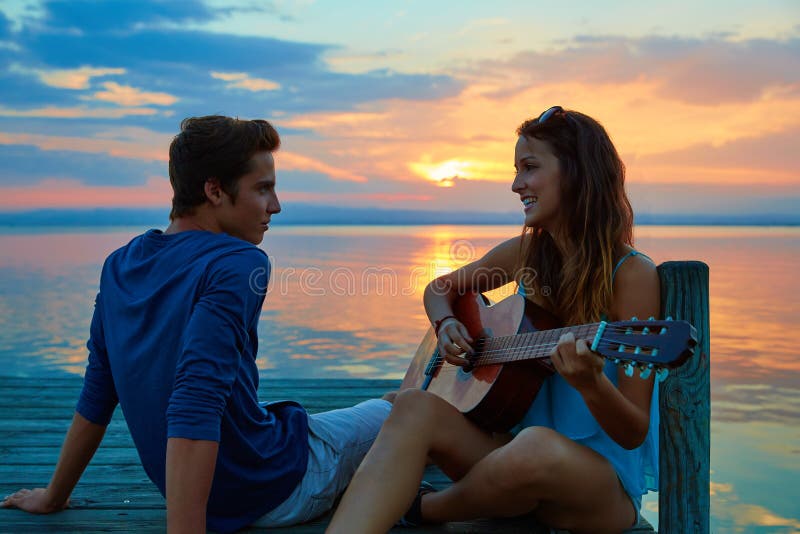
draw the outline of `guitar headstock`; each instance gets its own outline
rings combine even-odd
[[[620,321],[602,324],[592,345],[592,350],[617,363],[626,366],[626,374],[631,377],[635,368],[639,369],[642,378],[647,378],[654,369],[661,379],[665,378],[667,370],[679,367],[692,355],[697,344],[697,334],[695,328],[687,321],[663,320],[652,319],[645,321],[638,320],[634,317],[629,321]]]

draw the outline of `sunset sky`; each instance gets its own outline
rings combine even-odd
[[[800,1],[579,2],[349,1],[54,1],[0,1],[0,211],[52,207],[167,206],[171,197],[166,166],[168,144],[183,117],[216,113],[272,120],[284,137],[277,159],[279,193],[285,203],[461,211],[514,211],[521,205],[510,189],[516,126],[555,103],[590,114],[605,124],[627,165],[629,194],[638,213],[794,213],[800,198]]]

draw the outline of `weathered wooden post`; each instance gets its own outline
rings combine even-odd
[[[709,533],[710,492],[710,410],[709,337],[709,270],[706,264],[696,261],[670,261],[657,266],[661,282],[662,319],[669,316],[677,320],[686,320],[696,327],[698,338],[698,345],[694,356],[678,369],[674,370],[660,386],[660,410],[661,420],[659,444],[660,454],[659,479],[659,532],[669,534],[687,533],[704,534]]]

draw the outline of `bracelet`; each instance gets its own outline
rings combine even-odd
[[[435,321],[433,327],[434,325],[434,332],[437,338],[438,338],[440,328],[444,322],[450,319],[458,319],[453,315],[448,315],[444,317]]]

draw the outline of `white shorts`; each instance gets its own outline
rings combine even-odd
[[[314,519],[331,509],[335,501],[348,485],[353,475],[375,439],[384,421],[388,416],[393,404],[381,399],[370,399],[352,407],[309,415],[309,454],[307,470],[304,477],[289,497],[277,507],[254,522],[253,527],[279,527],[293,525]]]

